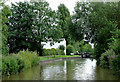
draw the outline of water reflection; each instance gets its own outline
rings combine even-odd
[[[70,59],[72,60],[67,60],[59,61],[52,63],[42,65],[26,70],[23,72],[19,74],[13,75],[9,77],[5,77],[2,79],[11,80],[116,80],[120,78],[116,76],[115,76],[110,73],[110,70],[106,69],[101,69],[101,68],[96,66],[96,60],[86,59]]]
[[[76,63],[75,70],[75,79],[80,80],[93,80],[94,79],[95,69],[96,65],[96,61],[94,61],[96,60],[92,61],[90,59],[86,60],[84,63],[83,61],[81,65],[77,64]]]

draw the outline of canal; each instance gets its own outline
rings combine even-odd
[[[60,61],[56,61],[51,63],[44,64],[37,66],[34,67],[30,69],[26,70],[25,71],[15,75],[11,75],[10,77],[4,77],[1,79],[6,80],[120,80],[119,76],[113,75],[110,70],[106,69],[103,69],[97,66],[96,64],[96,60],[92,60],[88,58],[82,58],[84,59],[80,58],[82,59],[69,59]]]

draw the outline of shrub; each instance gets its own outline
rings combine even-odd
[[[72,44],[76,52],[77,51],[81,51],[80,48],[80,42],[78,40],[77,42],[73,42]]]
[[[70,53],[75,53],[75,50],[73,46],[71,45],[67,45],[66,50],[67,55],[70,55]]]
[[[110,46],[109,45],[110,49],[114,49],[112,50],[117,54],[115,55],[120,54],[120,39],[115,39],[109,44]]]
[[[111,69],[118,72],[119,71],[120,73],[120,55],[116,55],[118,56],[109,56],[110,69]]]
[[[61,55],[60,49],[56,49],[56,55]]]
[[[53,49],[43,49],[43,53],[41,53],[45,56],[56,55],[65,55],[64,51],[59,49],[51,48]]]
[[[10,75],[13,74],[17,73],[18,67],[17,61],[16,58],[12,57],[13,56],[9,56],[7,57],[2,57],[2,74]]]
[[[25,63],[22,57],[19,55],[14,54],[13,56],[17,61],[18,68],[18,72],[23,71],[21,70],[25,67]]]
[[[52,55],[56,55],[56,49],[55,48],[51,48],[51,51]]]
[[[60,50],[60,55],[65,55],[64,51],[62,50]]]
[[[28,68],[32,67],[32,66],[40,64],[39,63],[39,58],[37,53],[35,52],[31,52],[27,50],[25,52],[21,51],[17,54],[11,54],[8,56],[3,56],[2,61],[2,74],[4,75],[8,75],[15,74],[21,71],[25,68],[25,69]]]
[[[60,45],[59,48],[61,50],[65,50],[65,46],[64,45]]]
[[[113,56],[115,56],[115,52],[113,50],[109,50],[107,51],[101,55],[100,60],[100,66],[104,68],[108,68],[109,66],[109,61],[108,57],[112,55]]]
[[[120,29],[117,29],[111,33],[113,33],[113,36],[109,39],[112,40],[109,44],[109,48],[113,50],[114,51],[116,55],[120,54]]]
[[[25,68],[33,67],[31,66],[39,64],[39,58],[37,52],[34,52],[26,50],[25,52],[21,51],[17,54],[21,55],[22,59],[24,59],[24,60],[27,65],[26,64]]]

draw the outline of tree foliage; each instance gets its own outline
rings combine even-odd
[[[64,51],[65,50],[65,46],[64,45],[60,45],[59,48],[59,49]]]
[[[69,44],[71,39],[70,35],[71,35],[70,31],[71,33],[71,29],[70,29],[72,26],[72,21],[69,10],[64,4],[60,4],[58,7],[58,11],[60,15],[59,16],[60,21],[59,24],[60,25],[63,32],[63,38],[65,38],[66,42],[66,44]]]
[[[89,12],[88,13],[89,7],[88,5],[90,4],[83,2],[77,2],[75,7],[74,8],[74,13],[72,17],[73,27],[71,31],[72,31],[73,39],[74,37],[75,41],[80,41],[84,39],[84,35],[85,35],[84,31],[87,30],[85,28],[87,24],[87,18],[88,20],[87,16]]]
[[[77,26],[81,29],[77,30],[80,31],[79,34],[80,35],[81,35],[89,42],[94,43],[95,49],[96,58],[99,59],[99,58],[103,52],[109,48],[109,47],[108,43],[112,41],[108,39],[110,39],[112,35],[111,31],[115,31],[113,30],[117,29],[117,24],[118,24],[117,20],[118,16],[118,7],[117,3],[111,2],[104,2],[106,3],[100,2],[95,3],[93,2],[77,2],[75,9],[75,13],[74,16],[73,14],[74,22],[76,22],[76,26]]]
[[[105,50],[107,50],[109,47],[108,43],[112,41],[108,39],[110,39],[112,35],[111,31],[115,31],[113,30],[117,29],[117,20],[116,22],[118,15],[117,16],[118,12],[118,8],[117,3],[104,3],[100,2],[102,3],[91,3],[92,8],[91,12],[88,17],[89,18],[89,22],[88,26],[90,30],[88,31],[89,35],[88,34],[87,39],[91,40],[91,42],[94,42],[95,46],[95,50],[96,58],[98,59]]]
[[[6,5],[3,3],[6,3],[2,0],[0,0],[0,9],[1,7],[0,12],[0,54],[7,55],[9,51],[9,49],[7,45],[8,31],[7,21],[8,22],[9,22],[8,18],[11,14],[10,8]]]
[[[109,49],[112,49],[115,53],[116,55],[120,55],[120,29],[117,29],[111,33],[113,34],[112,37],[109,39],[113,40],[109,43],[108,42],[109,46]]]
[[[69,55],[72,53],[75,53],[75,50],[73,46],[71,45],[67,45],[66,50],[66,54]]]
[[[26,2],[21,2],[14,4],[12,4],[11,11],[12,11],[12,15],[9,20],[10,20],[9,27],[9,37],[8,42],[10,46],[10,52],[14,52],[25,49],[29,48],[29,49],[34,51],[36,50],[40,53],[41,53],[41,49],[42,47],[41,43],[42,41],[46,41],[50,38],[54,40],[52,41],[58,41],[58,40],[62,35],[62,33],[59,24],[58,26],[59,19],[58,21],[58,16],[57,12],[53,11],[52,10],[47,2],[41,0],[39,1],[31,1],[30,3]]]
[[[90,44],[85,44],[83,47],[83,52],[85,53],[86,52],[87,53],[94,54],[94,50]]]

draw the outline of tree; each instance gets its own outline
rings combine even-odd
[[[58,11],[60,15],[59,18],[60,20],[59,25],[60,25],[63,32],[63,38],[65,38],[66,42],[66,44],[69,44],[71,39],[70,34],[70,29],[71,31],[70,27],[72,27],[72,21],[69,10],[68,9],[64,4],[60,4],[58,7]]]
[[[62,33],[59,25],[58,24],[59,21],[57,17],[58,16],[57,12],[51,10],[48,3],[44,1],[40,0],[41,1],[31,1],[30,3],[26,2],[23,3],[23,2],[16,3],[16,5],[14,4],[12,4],[12,9],[11,7],[12,12],[12,16],[10,17],[9,30],[10,34],[9,35],[9,39],[10,51],[13,52],[29,48],[29,49],[33,51],[37,50],[39,53],[40,56],[42,52],[41,50],[42,48],[41,42],[49,40],[49,38],[54,40],[52,41],[59,41],[59,39],[62,35]]]
[[[9,51],[9,49],[7,43],[8,33],[8,29],[7,22],[9,22],[8,18],[11,14],[10,8],[6,5],[3,3],[6,3],[2,0],[0,0],[0,9],[1,7],[0,12],[0,43],[1,41],[0,46],[0,54],[5,55],[7,55]]]
[[[65,46],[63,45],[59,45],[59,49],[60,49],[64,51],[65,50]]]
[[[87,24],[88,15],[89,11],[88,13],[89,9],[89,3],[85,2],[77,2],[75,7],[74,8],[74,13],[72,17],[73,25],[73,27],[71,31],[73,32],[72,35],[75,40],[76,41],[80,41],[84,39],[85,31],[86,30],[88,29],[85,29],[85,28]]]
[[[92,47],[90,44],[85,44],[83,47],[83,52],[86,53],[84,52],[88,53],[93,54],[94,49]]]
[[[91,3],[92,10],[89,12],[92,12],[88,15],[89,25],[88,23],[89,30],[87,32],[90,34],[88,35],[87,35],[86,39],[91,40],[89,41],[94,42],[95,46],[95,55],[96,59],[100,60],[99,59],[99,58],[103,52],[109,48],[108,45],[109,47],[108,43],[112,41],[108,39],[110,39],[112,35],[111,31],[113,31],[117,28],[117,24],[118,24],[116,20],[117,20],[118,16],[117,13],[118,15],[118,10],[117,3],[106,3],[100,2],[102,3]]]
[[[99,58],[104,51],[105,53],[105,50],[109,48],[108,45],[108,44],[110,41],[109,39],[111,38],[112,34],[110,31],[114,31],[117,27],[117,23],[118,24],[116,20],[117,20],[118,16],[118,8],[117,3],[110,3],[104,2],[106,3],[100,2],[96,3],[92,2],[93,3],[87,2],[77,2],[77,4],[75,8],[75,14],[73,16],[75,21],[75,25],[78,26],[79,26],[80,30],[79,35],[82,35],[83,33],[84,38],[89,42],[94,43],[95,47],[95,51],[94,49],[96,56],[95,54],[96,58],[96,59],[100,59]]]

